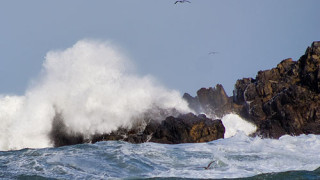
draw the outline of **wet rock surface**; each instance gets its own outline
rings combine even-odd
[[[183,115],[176,118],[171,116],[166,118],[158,127],[149,142],[164,143],[170,144],[187,143],[196,143],[212,141],[217,139],[224,138],[225,129],[221,121],[222,120],[213,120],[209,119],[203,114],[197,116],[191,113]]]
[[[213,120],[208,118],[204,115],[196,115],[189,113],[177,117],[169,116],[165,120],[161,121],[152,120],[148,122],[144,128],[139,127],[128,130],[121,128],[114,132],[106,134],[97,134],[86,140],[81,134],[72,133],[68,132],[62,121],[62,116],[57,113],[53,126],[53,130],[50,136],[55,146],[60,146],[84,143],[95,143],[101,141],[119,140],[134,143],[139,143],[150,142],[171,144],[188,143],[196,143],[212,141],[217,139],[224,138],[225,129],[221,121],[222,120]]]

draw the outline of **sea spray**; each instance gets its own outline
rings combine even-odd
[[[235,133],[241,132],[246,133],[244,134],[249,135],[255,132],[256,132],[257,128],[254,124],[251,123],[246,120],[242,119],[239,115],[235,114],[228,114],[226,115],[221,118],[223,125],[224,125],[226,130],[225,133],[224,138],[228,138],[233,136],[237,134]]]
[[[127,128],[131,128],[135,121],[149,113],[154,113],[154,117],[163,118],[157,110],[165,109],[173,109],[178,112],[185,113],[191,111],[183,99],[178,91],[166,89],[162,86],[151,76],[140,76],[135,72],[131,62],[125,57],[111,44],[87,40],[83,40],[76,43],[74,46],[63,51],[51,51],[46,56],[41,75],[26,92],[24,96],[2,96],[0,99],[0,121],[1,123],[0,150],[18,149],[25,148],[39,148],[52,146],[49,136],[52,126],[52,122],[56,113],[60,113],[63,118],[63,122],[70,132],[80,133],[88,137],[97,133],[108,133],[120,127]]]

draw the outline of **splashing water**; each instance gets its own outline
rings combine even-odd
[[[247,135],[249,135],[255,132],[256,132],[257,128],[255,125],[241,118],[239,115],[235,114],[228,114],[222,117],[224,118],[221,119],[226,130],[224,136],[226,138],[232,137],[233,136],[238,132],[240,131],[246,134]]]
[[[185,144],[171,145],[150,143],[134,144],[118,141],[113,141],[101,142],[94,144],[83,144],[58,148],[36,149],[26,149],[18,151],[12,151],[0,152],[0,178],[4,177],[13,179],[39,177],[65,179],[104,179],[109,178],[113,179],[118,178],[122,179],[127,178],[133,179],[177,177],[180,178],[210,179],[249,177],[266,173],[273,173],[264,175],[252,179],[275,179],[272,177],[278,177],[278,179],[319,179],[320,175],[319,170],[315,171],[320,165],[319,149],[320,149],[320,135],[302,135],[297,137],[287,136],[283,136],[279,140],[271,139],[262,139],[258,137],[253,138],[247,136],[243,133],[238,133],[230,138],[217,140],[207,143]],[[291,174],[287,173],[276,174],[277,172],[296,171],[298,170],[302,171]],[[208,170],[204,169],[212,160],[213,162]]]
[[[134,121],[138,119],[151,109],[174,109],[182,113],[191,112],[186,103],[178,92],[174,90],[169,90],[157,83],[155,79],[150,76],[140,76],[135,73],[130,61],[126,58],[113,46],[109,43],[104,43],[87,40],[83,40],[76,43],[74,46],[63,51],[51,51],[46,56],[41,75],[26,92],[24,96],[12,96],[0,95],[0,150],[18,149],[25,148],[39,148],[52,146],[48,135],[51,130],[53,118],[57,112],[62,114],[66,127],[72,132],[80,133],[86,136],[90,136],[96,133],[108,133],[120,127],[129,128],[134,124]],[[160,114],[154,114],[155,117]]]

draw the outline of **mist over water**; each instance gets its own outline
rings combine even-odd
[[[172,110],[183,113],[191,112],[186,102],[181,98],[181,94],[177,91],[167,89],[160,84],[152,76],[141,76],[134,72],[134,68],[129,59],[122,55],[119,50],[111,44],[88,40],[83,40],[78,42],[70,48],[62,51],[52,51],[47,53],[40,76],[26,91],[25,96],[16,96],[0,95],[0,150],[8,150],[26,148],[39,148],[53,146],[48,137],[52,127],[52,121],[56,113],[60,113],[63,117],[64,124],[68,129],[70,133],[80,133],[88,137],[96,133],[108,133],[120,127],[128,128],[132,127],[134,123],[146,115],[151,113],[154,118],[161,120],[162,116],[160,110]]]

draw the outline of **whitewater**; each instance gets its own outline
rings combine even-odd
[[[150,75],[140,75],[136,71],[133,63],[113,43],[88,40],[81,40],[68,49],[47,52],[39,78],[34,79],[23,96],[0,94],[0,179],[46,178],[51,179],[127,179],[168,178],[219,179],[224,178],[269,179],[279,178],[286,179],[320,179],[320,135],[283,136],[279,139],[265,139],[249,136],[257,130],[254,125],[242,119],[238,115],[232,114],[225,115],[221,119],[226,129],[225,138],[206,143],[181,144],[173,145],[150,143],[135,144],[119,141],[99,142],[95,144],[82,144],[55,148],[50,137],[54,117],[57,113],[61,114],[68,133],[79,133],[88,138],[98,133],[108,133],[119,128],[130,128],[140,123],[141,119],[152,118],[162,120],[169,115],[192,112],[178,91],[169,89],[165,87]],[[159,110],[168,110],[166,114]]]
[[[312,176],[314,180],[320,178],[320,173],[317,169],[320,165],[319,156],[320,140],[320,136],[312,135],[302,135],[297,137],[283,136],[279,140],[255,138],[249,137],[242,133],[238,134],[230,138],[218,140],[206,143],[169,145],[152,143],[132,144],[126,142],[116,141],[101,142],[94,144],[84,144],[54,148],[32,149],[24,149],[17,151],[6,151],[0,152],[0,178],[33,178],[38,177],[62,179],[113,179],[117,178],[124,179],[134,179],[180,177],[178,178],[211,179],[250,177],[259,175],[266,178],[272,179],[276,177],[284,179],[308,179]],[[214,161],[208,170],[203,169],[212,161]],[[287,172],[282,174],[279,172]]]
[[[52,143],[49,137],[54,117],[58,113],[62,115],[64,124],[67,128],[68,133],[74,133],[81,134],[88,139],[93,135],[99,133],[109,133],[120,128],[130,128],[137,124],[140,120],[150,116],[156,120],[161,120],[165,118],[160,112],[161,109],[172,110],[182,113],[192,112],[178,91],[166,89],[151,76],[140,76],[135,71],[134,65],[111,43],[88,40],[83,40],[78,42],[72,47],[62,51],[52,51],[47,54],[43,64],[43,68],[38,78],[34,80],[26,92],[24,96],[16,96],[0,95],[0,118],[1,122],[0,131],[0,150],[15,150],[23,148],[37,148],[52,147]]]

